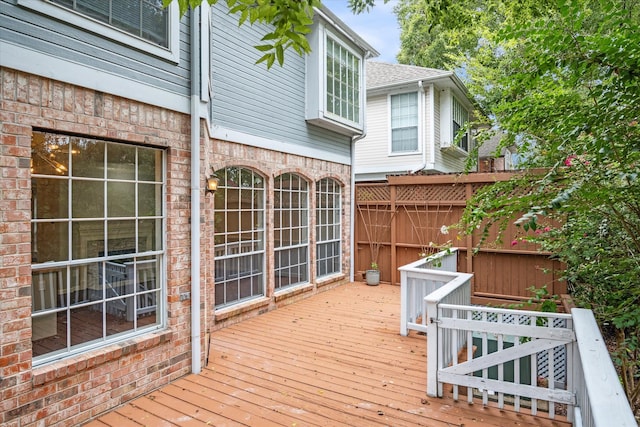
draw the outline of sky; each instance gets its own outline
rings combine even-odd
[[[323,4],[327,7],[362,38],[379,52],[381,55],[373,60],[381,62],[397,63],[396,56],[400,48],[400,31],[393,8],[398,2],[398,0],[390,0],[388,3],[384,4],[383,0],[377,0],[375,6],[368,12],[364,12],[359,15],[354,15],[348,7],[348,0],[323,0]]]

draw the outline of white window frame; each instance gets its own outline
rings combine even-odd
[[[422,103],[420,99],[421,93],[417,91],[411,92],[404,92],[392,93],[388,95],[388,101],[387,105],[388,111],[387,117],[389,117],[389,141],[388,156],[399,156],[420,154],[422,151],[421,137],[422,139],[421,130],[421,125],[422,111],[421,107]],[[417,136],[416,145],[416,150],[410,151],[393,151],[393,121],[392,112],[393,114],[392,101],[394,96],[412,94],[412,93],[416,95],[416,132]]]
[[[72,170],[69,162],[58,169],[59,175],[31,173],[32,179],[67,180],[70,184],[67,211],[67,216],[58,218],[31,218],[31,230],[37,230],[38,224],[50,222],[67,223],[68,244],[66,260],[40,262],[31,264],[32,278],[38,276],[38,281],[32,284],[32,288],[55,285],[64,287],[65,306],[60,307],[56,302],[32,312],[32,329],[39,318],[46,323],[57,322],[58,312],[70,314],[72,310],[103,304],[102,319],[103,336],[93,340],[74,345],[71,341],[71,322],[67,322],[66,344],[64,348],[33,357],[33,365],[37,366],[72,356],[161,329],[166,328],[166,302],[167,288],[165,260],[166,248],[166,150],[153,148],[162,154],[160,180],[150,181],[141,180],[138,175],[138,154],[136,154],[136,170],[134,179],[109,178],[105,162],[105,176],[97,178],[75,176],[67,171]],[[133,258],[133,261],[122,263],[124,256],[106,253],[99,258],[82,257],[78,258],[73,255],[72,224],[84,221],[107,223],[111,220],[134,219],[136,222],[134,240],[139,241],[139,220],[160,220],[162,225],[157,237],[160,241],[161,248],[137,252],[127,253],[125,258]],[[138,211],[138,190],[135,191],[135,216],[122,218],[110,216],[105,196],[102,217],[95,218],[73,217],[73,202],[71,186],[74,181],[99,182],[107,188],[109,183],[153,184],[162,186],[159,209],[160,215],[141,216]],[[125,296],[121,297],[111,295],[107,292],[106,265],[115,263],[127,268],[133,277],[127,279],[137,283],[136,277],[144,266],[153,260],[156,262],[156,289],[140,291],[136,288]],[[103,270],[101,296],[95,299],[71,302],[74,286],[70,273],[71,269],[91,266],[97,262]],[[127,319],[133,323],[133,329],[105,336],[107,305],[111,302],[122,304],[123,299],[127,301]],[[152,325],[138,326],[138,303],[133,301],[140,296],[155,294],[155,312],[156,320]],[[136,146],[95,138],[85,138],[105,143],[105,151],[109,144]],[[66,138],[73,137],[69,134],[53,132],[41,132]],[[108,226],[102,224],[105,241],[109,241]],[[77,237],[82,242],[87,243],[86,235],[81,235]],[[69,148],[68,161],[72,161],[72,150]],[[38,304],[44,303],[41,297]],[[32,300],[33,308],[37,301]],[[84,292],[90,292],[88,287]],[[32,299],[38,298],[32,294]],[[52,164],[59,165],[59,161]],[[145,149],[151,147],[139,147]]]
[[[179,12],[177,2],[173,1],[168,7],[169,31],[168,49],[103,22],[92,18],[81,13],[45,0],[18,0],[19,5],[52,17],[104,37],[158,57],[177,63],[179,62],[180,51],[179,46],[180,33]]]
[[[323,21],[315,25],[309,37],[312,53],[307,57],[306,68],[307,89],[306,100],[306,120],[310,123],[347,135],[361,134],[364,130],[366,82],[364,66],[365,62],[364,54],[359,52],[342,37],[328,28]],[[328,43],[330,39],[358,59],[358,112],[356,120],[351,120],[329,111],[327,103],[327,63]]]
[[[362,86],[362,64],[363,60],[355,51],[351,49],[336,36],[328,30],[325,35],[325,42],[324,59],[325,63],[324,84],[324,107],[327,115],[336,121],[344,123],[348,125],[358,125],[361,120],[361,111],[363,107],[362,98],[363,87]],[[330,110],[330,106],[327,101],[328,95],[328,76],[327,67],[330,42],[338,46],[339,49],[345,51],[347,55],[347,60],[354,58],[358,60],[357,69],[357,74],[358,84],[352,87],[357,90],[357,105],[354,106],[357,110],[357,120],[349,120],[348,113],[344,115]],[[334,94],[336,93],[335,82],[349,86],[349,81],[345,81],[334,79]],[[339,99],[342,101],[348,101],[350,92],[347,88],[347,94],[346,99],[341,95]],[[350,73],[348,79],[353,80],[353,74]],[[347,66],[347,70],[352,70],[351,66]],[[347,106],[347,111],[353,109]],[[355,113],[352,117],[356,117]]]
[[[284,173],[274,179],[274,193],[278,192],[279,198],[274,194],[274,272],[274,286],[276,292],[292,287],[309,283],[309,183],[301,175],[294,173]],[[290,272],[299,270],[304,279],[292,283],[282,284],[280,273]],[[283,188],[282,184],[284,178],[297,179],[300,183],[304,183],[304,189]],[[300,258],[292,264],[289,254],[297,252],[299,254],[305,252],[304,261]],[[292,197],[297,194],[299,206],[292,206]],[[288,257],[290,262],[277,262],[279,257],[283,258]],[[294,234],[298,234],[299,243],[292,242]],[[282,220],[283,216],[289,217],[288,225]],[[289,240],[287,245],[282,242]],[[279,216],[277,222],[275,216]],[[287,240],[282,237],[288,236]]]
[[[464,104],[455,96],[450,88],[446,88],[442,90],[440,98],[440,148],[449,150],[448,152],[458,157],[463,157],[468,155],[472,148],[473,141],[471,132],[467,128],[467,151],[459,146],[460,141],[455,142],[456,133],[454,130],[454,118],[461,119],[460,114],[462,110],[466,115],[467,122],[471,119],[471,113]],[[462,123],[460,128],[464,127],[466,123]]]
[[[216,205],[213,222],[220,221],[222,231],[214,230],[214,277],[222,277],[214,285],[216,290],[222,285],[224,292],[221,303],[215,303],[215,310],[226,308],[254,299],[266,296],[266,262],[267,254],[265,241],[267,234],[266,218],[267,202],[267,181],[263,175],[252,169],[240,166],[230,166],[216,171],[216,176],[221,180],[215,193]],[[258,207],[254,204],[248,209],[237,206],[229,207],[227,194],[232,191],[238,191],[239,202],[242,198],[242,192],[250,192],[252,202],[256,192],[260,191],[262,204]],[[239,182],[230,187],[227,182],[229,169],[237,169],[241,177],[244,172],[253,174],[251,186]],[[248,278],[251,282],[251,294],[245,297],[241,297],[241,280]],[[243,214],[251,213],[252,228],[241,229]],[[227,299],[227,292],[236,283],[238,299]],[[238,222],[238,230],[230,231],[229,222],[237,217]],[[258,292],[253,293],[253,280],[260,280]],[[255,175],[262,179],[262,187],[255,186]],[[235,239],[242,234],[251,235],[251,239]],[[257,224],[254,220],[257,212],[260,218]],[[230,274],[227,268],[238,267]],[[261,259],[257,264],[253,261],[257,258]],[[216,294],[215,298],[216,302],[220,296]]]
[[[333,178],[324,178],[316,182],[316,278],[320,279],[337,275],[342,274],[342,200],[343,188],[339,181]],[[330,272],[326,274],[319,274],[319,264],[336,256],[320,258],[320,247],[338,243],[338,252],[337,256],[338,262],[338,270]],[[337,200],[337,204],[330,207],[322,207],[320,201],[320,197],[325,197],[329,200]],[[332,189],[337,191],[320,191],[321,182],[326,181],[332,183]],[[333,228],[333,238],[328,238],[329,228]],[[321,221],[322,217],[321,212],[324,211],[326,221]],[[337,221],[329,221],[329,217],[337,218]]]
[[[470,113],[464,106],[456,97],[452,95],[452,117],[451,117],[454,142],[455,146],[460,149],[466,152],[470,152],[470,134],[469,129],[466,129],[465,134],[462,138],[456,142],[455,139],[458,131],[466,127],[469,121]],[[467,143],[467,148],[462,147],[462,143],[465,136]],[[457,132],[454,125],[458,125],[459,128]]]

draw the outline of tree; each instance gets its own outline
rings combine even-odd
[[[640,411],[640,182],[640,2],[636,0],[523,0],[402,0],[396,9],[402,28],[400,61],[425,67],[464,68],[469,89],[492,120],[492,127],[506,133],[502,146],[517,145],[527,171],[510,181],[496,184],[479,191],[469,203],[461,224],[469,233],[480,227],[486,239],[491,227],[503,228],[515,216],[525,238],[538,242],[567,265],[565,277],[577,303],[593,309],[605,333],[617,340],[617,349],[613,355],[629,400],[636,414]],[[373,0],[353,0],[361,11],[373,5]],[[562,225],[555,228],[539,226],[543,218]]]
[[[263,44],[254,47],[265,54],[256,63],[265,63],[269,69],[276,60],[281,67],[284,62],[285,51],[292,48],[297,54],[302,55],[310,52],[310,46],[305,36],[310,32],[310,28],[313,23],[314,7],[320,6],[321,0],[225,0],[229,13],[238,14],[238,21],[239,25],[256,23],[271,24],[273,29],[262,38]],[[193,9],[201,5],[205,1],[210,5],[216,4],[219,0],[162,0],[165,8],[174,1],[178,3],[181,16],[185,14],[189,8]]]
[[[638,1],[562,1],[531,4],[506,1],[487,2],[482,10],[473,2],[465,2],[474,12],[488,14],[475,22],[473,30],[478,36],[478,44],[469,50],[470,43],[460,48],[456,65],[466,67],[470,88],[478,101],[491,116],[495,125],[507,134],[503,145],[516,145],[526,160],[524,166],[534,172],[524,172],[511,181],[490,186],[477,193],[462,219],[469,233],[479,227],[487,234],[490,227],[504,227],[506,221],[525,212],[517,221],[527,238],[538,242],[567,265],[565,277],[577,303],[593,309],[603,329],[617,340],[617,349],[614,354],[627,395],[636,414],[640,409],[640,247],[640,105],[640,9]],[[563,225],[553,229],[538,226],[542,217]],[[440,14],[436,23],[448,21],[448,11],[434,11]],[[495,32],[485,31],[495,24]],[[461,30],[455,25],[449,31]]]

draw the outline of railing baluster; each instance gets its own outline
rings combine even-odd
[[[530,357],[531,373],[530,371],[531,377],[530,379],[532,387],[537,385],[537,373],[538,369],[537,364],[537,354],[533,353]],[[533,398],[531,400],[531,414],[535,416],[537,413],[537,399]],[[537,317],[534,315],[530,315],[530,324],[535,327],[537,323]]]
[[[489,354],[488,349],[488,336],[487,332],[482,332],[482,356]],[[488,391],[485,386],[482,391],[482,401],[484,406],[487,406],[488,402]],[[486,380],[488,377],[488,368],[484,368],[482,371],[482,378]],[[481,317],[483,322],[487,322],[487,312],[483,310]]]
[[[514,360],[514,384],[521,384],[520,373],[520,359],[519,357]],[[520,395],[516,394],[514,397],[514,409],[516,412],[520,412]],[[514,347],[520,346],[520,337],[515,336],[514,339]],[[514,322],[519,325],[521,319],[520,315],[514,315]]]
[[[471,330],[467,330],[467,360],[471,360],[474,358],[473,347],[473,333]],[[473,403],[473,392],[472,387],[467,387],[467,399],[468,403]],[[472,320],[473,314],[473,310],[469,307],[466,311],[468,320]]]
[[[457,352],[458,344],[458,331],[452,333],[452,343],[451,348],[454,350],[452,356],[453,360],[452,361],[452,365],[456,365],[459,363],[458,358],[458,350]],[[459,389],[457,384],[453,386],[453,397],[454,401],[457,401],[459,396],[458,397]],[[452,309],[451,318],[456,319],[458,318],[458,309]]]
[[[443,368],[447,348],[444,344],[444,335],[443,330],[438,330],[436,339],[438,348],[441,349],[437,362],[438,366],[438,371]],[[437,393],[438,397],[443,397],[443,387],[442,382],[438,381],[437,386]],[[442,319],[442,308],[438,307],[436,319]]]
[[[497,351],[499,352],[504,349],[503,334],[497,334]],[[500,363],[498,366],[498,381],[504,381],[504,363]],[[500,392],[498,394],[498,405],[499,409],[504,409],[504,393]],[[497,322],[499,324],[503,323],[503,313],[498,313]]]

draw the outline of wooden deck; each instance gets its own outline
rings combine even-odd
[[[215,332],[212,336],[209,364],[199,375],[189,375],[113,411],[88,424],[92,427],[163,426],[434,426],[568,426],[564,419],[552,421],[547,419],[465,402],[454,402],[450,397],[429,399],[426,395],[426,337],[413,333],[407,337],[399,336],[400,287],[387,285],[371,287],[358,283],[352,283]]]

